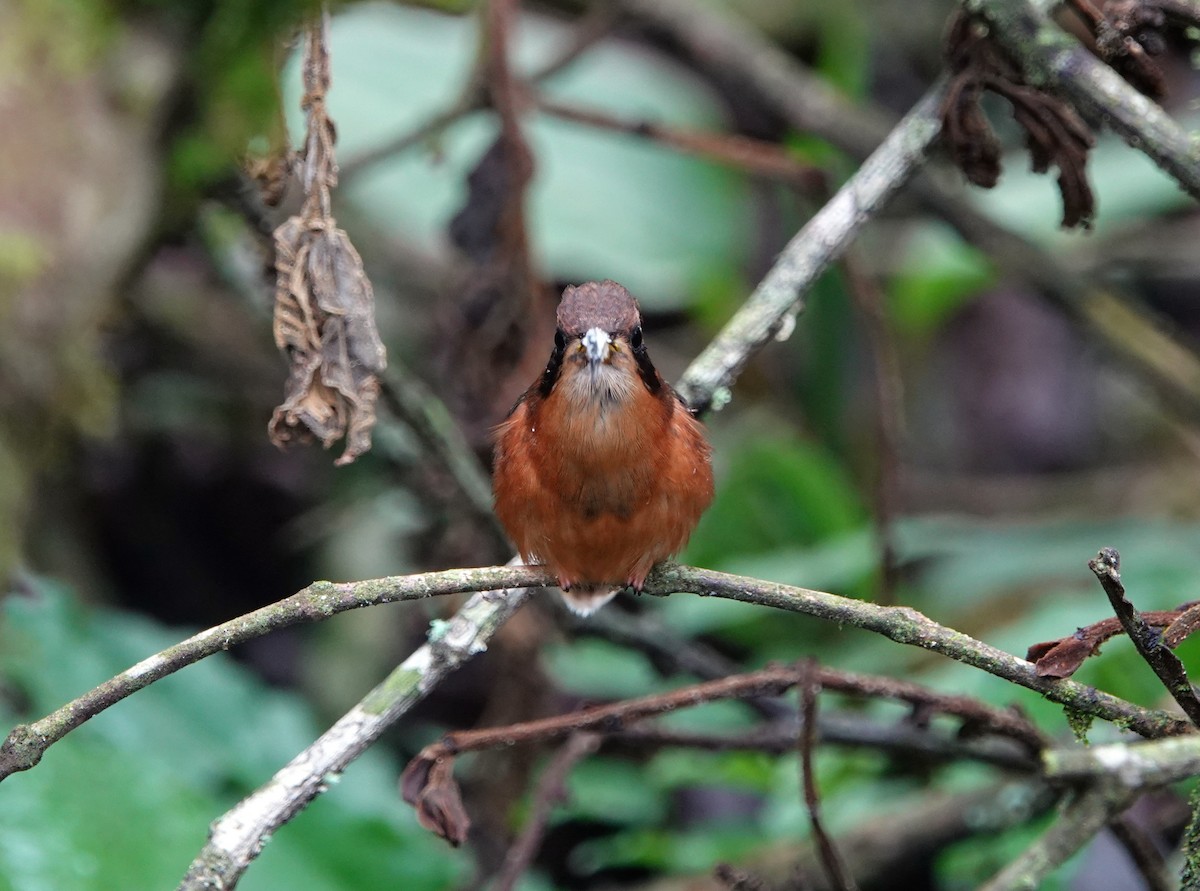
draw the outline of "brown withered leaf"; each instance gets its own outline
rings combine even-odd
[[[270,208],[278,207],[282,201],[296,162],[295,152],[290,151],[281,151],[270,155],[246,158],[243,162],[243,170],[256,186],[263,204]]]
[[[1044,642],[1031,646],[1026,656],[1027,661],[1034,662],[1037,676],[1057,679],[1070,677],[1083,663],[1089,657],[1098,651],[1098,646],[1080,636],[1076,635],[1059,640]]]
[[[292,217],[276,230],[276,279],[274,331],[277,346],[286,352],[290,366],[284,402],[275,410],[268,429],[273,443],[282,447],[294,441],[318,440],[326,447],[344,436],[347,445],[335,464],[344,465],[369,450],[379,387],[378,375],[386,366],[386,351],[375,327],[373,292],[358,255],[345,232],[326,221]]]
[[[380,375],[386,364],[386,352],[375,326],[373,292],[360,257],[344,231],[336,226],[331,211],[331,191],[338,181],[334,151],[337,132],[324,104],[330,81],[330,62],[327,46],[328,17],[326,13],[308,28],[302,69],[305,90],[301,104],[306,116],[305,148],[297,160],[297,170],[305,195],[302,211],[275,229],[276,275],[274,334],[277,346],[286,353],[290,365],[284,401],[274,412],[268,428],[271,440],[281,448],[294,441],[318,440],[326,447],[344,436],[347,446],[335,463],[343,466],[370,449]]]
[[[406,767],[401,776],[400,788],[403,799],[414,807],[419,823],[425,828],[435,833],[456,847],[466,840],[470,821],[463,805],[460,790],[453,776],[454,757],[438,746],[431,746],[417,755]]]
[[[1037,643],[1029,647],[1025,659],[1034,664],[1037,676],[1049,678],[1064,678],[1072,676],[1088,657],[1099,653],[1101,644],[1125,631],[1117,617],[1110,617],[1079,629],[1073,634],[1060,639]],[[1149,626],[1166,629],[1164,641],[1170,649],[1174,647],[1200,626],[1200,610],[1195,602],[1187,602],[1173,610],[1147,611],[1140,614]]]
[[[961,11],[952,18],[946,34],[946,58],[951,78],[940,110],[944,137],[955,161],[970,182],[984,188],[994,187],[1001,173],[1001,146],[980,105],[985,90],[1006,98],[1012,105],[1014,118],[1025,132],[1034,172],[1044,173],[1053,165],[1059,169],[1058,184],[1063,203],[1062,227],[1089,227],[1095,211],[1095,198],[1087,179],[1086,163],[1095,138],[1085,123],[1067,102],[1026,82],[1018,65],[990,37],[987,29]]]

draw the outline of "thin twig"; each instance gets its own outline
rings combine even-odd
[[[428,142],[463,118],[487,108],[490,100],[473,74],[455,105],[433,115],[409,131],[350,158],[341,164],[341,180],[344,186],[374,165],[400,154],[415,146]],[[544,82],[568,67],[596,43],[610,32],[616,20],[616,12],[606,3],[597,3],[575,28],[570,38],[557,55],[529,76],[528,80],[534,84]]]
[[[1165,858],[1148,834],[1131,820],[1127,813],[1116,817],[1111,821],[1108,827],[1114,837],[1124,848],[1145,884],[1147,891],[1175,891],[1177,885],[1169,874]]]
[[[817,714],[816,728],[818,739],[822,744],[864,748],[875,752],[928,763],[977,761],[1010,770],[1029,772],[1038,768],[1038,762],[1031,758],[1026,748],[1001,738],[955,739],[907,721],[883,722],[852,713],[832,713],[822,709]],[[794,719],[786,722],[780,721],[740,734],[718,734],[673,730],[654,724],[641,724],[608,735],[609,741],[623,747],[654,750],[675,747],[718,752],[727,751],[754,751],[772,754],[786,754],[797,749],[799,728]]]
[[[941,81],[931,88],[828,203],[794,236],[745,304],[687,370],[678,389],[695,412],[722,407],[730,398],[729,390],[750,356],[775,337],[785,337],[791,333],[796,315],[804,310],[803,298],[816,279],[837,259],[867,222],[877,214],[891,196],[915,173],[940,130],[938,111],[945,82]]]
[[[315,582],[296,594],[202,632],[149,657],[34,723],[16,726],[0,748],[0,779],[35,766],[49,747],[83,723],[138,690],[208,656],[292,625],[321,621],[344,611],[382,604],[448,594],[552,584],[551,578],[540,568],[510,566],[452,570],[347,583]]]
[[[1044,775],[1049,782],[1074,783],[1103,780],[1118,783],[1133,791],[1165,785],[1200,774],[1200,735],[1191,734],[1134,743],[1116,743],[1090,747],[1050,748],[1042,752]]]
[[[1114,816],[1126,807],[1130,799],[1130,793],[1126,789],[1100,784],[1087,789],[1075,797],[1065,808],[1046,833],[982,887],[979,891],[1026,891],[1040,887],[1044,879],[1104,828]]]
[[[857,891],[857,887],[834,843],[826,830],[821,816],[820,797],[813,766],[813,754],[817,735],[816,724],[818,697],[821,687],[815,662],[809,661],[802,670],[802,676],[799,682],[801,729],[799,741],[799,758],[803,798],[821,864],[829,884],[834,891]]]
[[[1145,709],[1088,686],[1068,680],[1049,680],[1038,676],[1033,664],[932,621],[917,610],[903,606],[889,607],[757,579],[751,580],[699,568],[661,564],[652,575],[643,593],[659,596],[664,591],[688,591],[705,596],[717,596],[765,605],[818,617],[840,625],[849,625],[877,633],[896,641],[936,652],[1041,693],[1045,698],[1086,714],[1115,722],[1148,738],[1192,732],[1192,725],[1162,711]]]
[[[381,395],[384,402],[409,428],[421,442],[426,452],[448,473],[476,517],[485,522],[499,539],[503,540],[503,533],[492,509],[491,483],[487,473],[446,406],[425,383],[393,359],[389,368],[382,377]]]
[[[1167,405],[1188,419],[1200,418],[1200,358],[1144,307],[1118,293],[1109,282],[1100,283],[1065,267],[1053,253],[1002,227],[968,206],[955,184],[927,166],[910,186],[915,197],[943,218],[967,240],[985,251],[1010,276],[1036,285],[1053,304],[1083,325],[1087,332],[1119,360],[1146,379]],[[664,30],[715,77],[736,79],[739,88],[750,90],[795,129],[816,134],[855,157],[864,159],[884,138],[895,122],[884,112],[848,102],[794,58],[737,18],[688,0],[621,0],[621,5],[634,16]]]
[[[624,119],[600,110],[579,108],[541,96],[537,100],[537,110],[564,120],[644,138],[676,150],[740,169],[748,173],[780,181],[795,186],[808,193],[823,192],[826,187],[826,176],[820,168],[799,162],[780,145],[737,135],[688,131],[651,122]]]
[[[1139,653],[1150,666],[1171,695],[1195,725],[1200,726],[1200,702],[1181,661],[1164,643],[1161,635],[1153,631],[1128,599],[1120,574],[1120,556],[1114,548],[1103,548],[1088,565],[1095,574],[1106,594],[1114,611]]]
[[[653,611],[635,614],[617,610],[606,610],[586,618],[574,616],[571,629],[574,636],[596,636],[646,654],[662,675],[690,674],[702,680],[714,680],[731,676],[744,670],[743,666],[702,641],[678,636]],[[750,698],[746,704],[765,718],[776,719],[792,716],[795,712],[780,700],[772,698]]]
[[[1046,742],[1034,725],[1014,712],[989,707],[971,698],[942,694],[919,685],[881,676],[859,674],[805,665],[773,667],[685,687],[675,690],[521,723],[450,733],[424,749],[418,757],[427,760],[447,755],[562,737],[584,730],[601,733],[619,731],[645,718],[716,700],[780,694],[810,678],[824,689],[855,695],[893,700],[962,719],[973,728],[1018,740],[1031,751],[1038,751]]]
[[[861,320],[866,341],[872,357],[871,372],[874,396],[877,467],[873,486],[874,518],[880,556],[880,577],[877,601],[886,604],[895,603],[895,589],[899,576],[894,527],[899,487],[899,468],[898,453],[901,443],[903,424],[902,412],[903,394],[899,357],[885,309],[885,299],[881,289],[867,273],[857,249],[850,249],[843,260],[848,292]]]
[[[578,733],[573,735],[561,746],[543,772],[532,794],[531,813],[520,835],[514,842],[506,854],[504,863],[492,887],[492,891],[511,891],[532,862],[541,844],[552,810],[565,797],[565,782],[571,771],[578,762],[596,751],[602,741],[599,735],[587,733]]]

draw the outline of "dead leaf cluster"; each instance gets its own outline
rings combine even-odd
[[[1088,126],[1067,102],[1026,82],[1018,65],[989,36],[983,24],[963,13],[957,13],[951,22],[946,38],[946,54],[951,80],[941,108],[944,135],[956,163],[972,183],[987,189],[996,185],[1001,172],[1001,145],[980,103],[988,90],[1010,101],[1015,121],[1025,132],[1034,172],[1046,173],[1052,165],[1059,169],[1058,185],[1063,203],[1062,227],[1089,227],[1095,212],[1095,199],[1087,178],[1086,163],[1094,138]]]
[[[360,257],[345,231],[337,227],[331,212],[331,191],[338,178],[333,146],[337,135],[324,105],[330,82],[330,69],[325,37],[326,23],[322,20],[309,31],[304,62],[306,141],[298,166],[305,200],[301,211],[274,230],[276,282],[274,316],[274,340],[290,362],[284,401],[274,412],[269,427],[270,440],[281,447],[295,441],[319,440],[325,448],[344,436],[347,445],[335,464],[347,464],[370,449],[380,374],[386,366],[386,351],[376,329],[373,291]]]

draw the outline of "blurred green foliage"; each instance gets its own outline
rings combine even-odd
[[[306,746],[322,729],[300,696],[267,689],[226,657],[215,657],[140,692],[54,746],[36,769],[7,779],[0,790],[0,891],[171,887],[202,843],[208,823]],[[868,483],[875,468],[862,394],[867,351],[843,275],[822,278],[791,341],[771,346],[760,374],[713,423],[719,493],[682,559],[712,568],[866,598],[874,592],[880,562]],[[724,321],[747,292],[747,270],[779,246],[755,244],[763,187],[734,172],[635,139],[534,116],[528,129],[538,173],[529,202],[534,254],[548,278],[616,277],[641,296],[647,308],[696,320],[688,350]],[[1107,616],[1107,604],[1085,564],[1101,545],[1119,546],[1131,595],[1140,608],[1169,608],[1196,596],[1200,527],[1176,516],[1147,519],[1114,510],[1111,519],[1012,517],[1003,522],[936,514],[901,518],[895,528],[903,578],[896,600],[1012,653]],[[294,30],[315,3],[155,0],[117,4],[61,0],[30,7],[27,25],[60,64],[85,69],[116,36],[122,18],[152,17],[179,35],[184,85],[166,151],[170,185],[162,213],[187,228],[198,199],[250,145],[282,142],[279,92],[295,144],[302,131],[296,58],[274,75]],[[693,873],[807,837],[796,756],[665,750],[642,762],[607,754],[577,766],[553,823],[596,822],[613,831],[576,849],[572,866],[584,873],[625,865]],[[445,888],[465,879],[466,859],[420,829],[393,789],[398,765],[378,748],[354,764],[342,781],[274,839],[240,886],[249,889]],[[333,30],[334,81],[330,99],[343,165],[454,104],[467,83],[477,47],[476,21],[386,4],[352,4],[337,12]],[[727,601],[682,595],[642,605],[678,635],[736,655],[746,667],[811,657],[838,667],[902,677],[1002,706],[1017,703],[1051,734],[1072,738],[1061,708],[983,673],[865,633]],[[7,597],[0,620],[0,688],[22,713],[0,713],[6,725],[46,713],[185,634],[119,611],[81,605],[76,595],[30,579],[31,592]],[[375,455],[341,474],[332,498],[291,523],[288,543],[316,551],[322,572],[342,579],[419,568],[434,519],[388,463],[407,467],[420,460],[411,438],[380,426]],[[424,147],[348,176],[337,207],[385,246],[367,260],[383,269],[394,244],[432,256],[444,249],[445,224],[463,201],[465,175],[494,136],[494,120],[476,115],[432,136]],[[917,216],[892,222],[900,236],[874,273],[886,284],[888,316],[902,354],[923,354],[998,278],[990,260],[943,226]],[[632,43],[604,43],[546,84],[553,98],[695,130],[726,126],[721,100],[686,70]],[[816,758],[826,817],[836,833],[882,813],[902,814],[917,794],[982,787],[995,773],[976,765],[912,773],[876,753],[823,747]],[[565,692],[586,698],[632,697],[677,687],[691,679],[660,676],[648,658],[612,643],[588,638],[553,642],[541,654],[547,671]],[[219,384],[189,369],[148,374],[122,392],[124,433],[186,438],[229,412]],[[882,72],[866,3],[808,7],[802,41],[815,67],[846,95],[865,100]],[[1178,191],[1125,147],[1103,140],[1094,166],[1103,226],[1171,212],[1182,203]],[[1078,246],[1080,235],[1049,233],[1059,220],[1054,188],[1013,159],[1000,189],[977,198],[981,208],[1015,230]],[[350,618],[309,655],[354,664],[321,676],[349,700],[374,678],[371,660],[390,657],[392,627],[372,615],[335,647]],[[1040,824],[963,842],[938,862],[946,888],[971,887],[1009,860],[1044,827]],[[1079,679],[1141,704],[1161,704],[1162,687],[1120,637],[1080,670]],[[717,703],[671,714],[668,725],[729,732],[756,720],[740,703]],[[519,65],[535,71],[569,36],[560,23],[536,18],[520,29]],[[35,276],[45,261],[35,241],[0,230],[0,282]],[[742,796],[748,813],[693,819],[680,802],[697,790]],[[845,176],[850,162],[822,140],[795,133],[783,137],[794,154]],[[900,721],[902,710],[829,698],[830,704]],[[791,194],[772,207],[791,234],[799,201]],[[1115,738],[1115,729],[1097,724],[1092,740]],[[1185,662],[1200,652],[1197,640],[1180,649]],[[470,3],[425,3],[458,11]],[[548,887],[535,873],[525,887]]]
[[[216,656],[141,691],[54,745],[36,769],[7,778],[0,794],[0,889],[7,891],[97,891],[102,888],[173,888],[204,841],[209,823],[287,762],[321,732],[308,707],[298,696],[269,689],[225,656]],[[463,876],[463,858],[419,827],[394,788],[398,767],[379,750],[360,758],[331,793],[300,816],[269,847],[238,887],[249,889],[299,888],[327,891],[385,887],[442,889]],[[184,636],[134,615],[82,607],[70,593],[39,579],[27,579],[28,591],[5,598],[0,619],[0,685],[26,706],[25,714],[0,713],[5,726],[40,716]]]

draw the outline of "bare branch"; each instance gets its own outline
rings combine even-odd
[[[1100,582],[1117,616],[1139,653],[1152,669],[1193,724],[1200,726],[1200,702],[1181,661],[1164,643],[1162,635],[1154,631],[1128,599],[1120,575],[1120,556],[1114,548],[1103,548],[1095,559],[1088,564]]]
[[[787,337],[797,314],[804,310],[803,294],[844,251],[866,223],[878,213],[890,197],[915,173],[940,131],[938,113],[945,82],[940,82],[930,89],[830,201],[795,235],[744,305],[686,371],[678,389],[695,412],[721,407],[730,400],[729,389],[750,357],[775,337]]]
[[[1078,711],[1118,723],[1148,738],[1192,732],[1191,724],[1162,711],[1144,709],[1092,688],[1069,680],[1052,680],[1039,677],[1033,664],[935,622],[910,607],[880,605],[765,581],[743,579],[708,570],[662,563],[652,574],[643,593],[657,595],[665,590],[682,591],[768,605],[825,619],[836,624],[853,626],[884,635],[898,642],[928,649],[1041,693],[1046,698]]]
[[[1066,268],[1053,253],[991,221],[967,205],[945,177],[927,169],[912,182],[913,195],[953,226],[963,237],[988,253],[1006,274],[1037,286],[1054,305],[1081,322],[1089,334],[1130,368],[1142,375],[1171,408],[1192,420],[1200,416],[1200,362],[1193,351],[1143,307],[1115,292],[1111,282],[1089,281],[1076,270]],[[794,58],[736,18],[688,0],[621,0],[623,7],[638,18],[664,30],[704,67],[732,78],[756,94],[795,129],[816,134],[857,158],[865,158],[881,141],[894,123],[888,114],[848,102]]]
[[[216,888],[232,889],[273,832],[297,814],[381,734],[449,674],[467,660],[485,649],[487,640],[524,601],[528,592],[521,590],[479,592],[447,622],[432,629],[429,641],[418,649],[350,711],[266,783],[212,824],[208,841],[190,867],[178,891],[199,891]]]
[[[1054,748],[1043,751],[1044,774],[1048,781],[1073,782],[1107,779],[1110,783],[1118,783],[1131,790],[1137,790],[1164,785],[1200,774],[1200,735],[1193,734],[1135,743],[1117,743],[1085,748]]]
[[[1113,819],[1109,825],[1109,829],[1114,837],[1125,849],[1146,885],[1147,891],[1174,891],[1176,884],[1168,872],[1164,857],[1148,834],[1131,819],[1127,813]]]
[[[799,741],[800,766],[803,797],[820,862],[828,883],[836,891],[857,891],[857,886],[836,846],[826,830],[821,814],[820,797],[813,766],[813,752],[816,740],[816,724],[818,701],[821,684],[815,665],[809,661],[802,670],[800,681],[801,720],[802,728]]]
[[[979,891],[1015,891],[1040,887],[1042,880],[1100,832],[1130,802],[1130,794],[1123,789],[1100,785],[1083,791],[1068,805],[1046,833],[1010,864],[983,886]]]
[[[0,778],[35,765],[47,748],[78,726],[131,693],[206,656],[290,625],[322,619],[343,611],[383,603],[502,587],[539,587],[554,583],[543,567],[514,566],[448,571],[347,583],[317,582],[295,595],[207,631],[152,656],[39,721],[15,728],[0,748]],[[832,594],[668,563],[653,570],[642,593],[658,596],[687,592],[761,604],[875,632],[898,642],[932,650],[1028,688],[1076,711],[1118,723],[1148,738],[1190,732],[1190,725],[1162,711],[1145,709],[1075,681],[1041,678],[1032,664],[937,623],[912,608],[883,606]],[[484,600],[500,611],[502,603]]]
[[[532,795],[533,802],[532,811],[520,835],[514,842],[506,855],[503,867],[492,886],[492,891],[511,891],[532,862],[542,841],[553,807],[564,798],[566,780],[574,766],[581,760],[596,751],[602,739],[597,734],[579,733],[571,736],[558,751],[544,770]]]
[[[291,596],[207,630],[151,656],[52,713],[32,723],[15,727],[0,748],[0,779],[35,766],[50,746],[96,715],[140,689],[206,657],[286,627],[324,620],[341,612],[380,604],[456,593],[551,584],[552,580],[540,567],[508,566],[473,569],[462,569],[344,583],[318,581]]]
[[[777,144],[734,134],[692,131],[641,120],[621,118],[601,110],[569,105],[541,96],[537,98],[537,110],[554,117],[587,126],[614,131],[650,140],[672,149],[740,169],[749,174],[765,177],[789,184],[811,193],[826,194],[826,176],[820,168],[799,161],[783,147]]]

